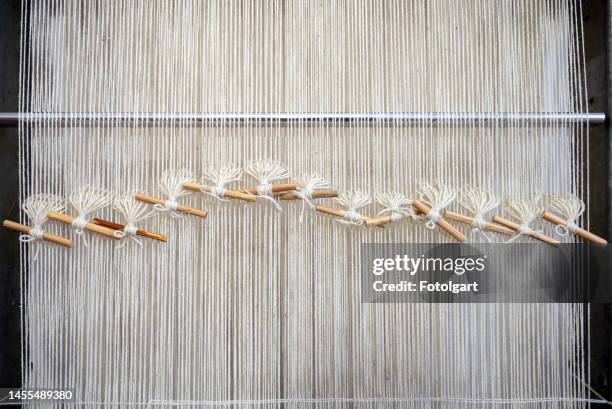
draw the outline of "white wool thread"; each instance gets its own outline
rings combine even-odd
[[[567,226],[559,225],[555,225],[555,232],[560,236],[565,237],[569,234],[576,234],[580,227],[576,222],[585,211],[585,202],[575,195],[569,194],[556,195],[552,194],[543,195],[542,202],[547,209],[567,221]]]
[[[451,188],[439,182],[436,182],[432,184],[425,182],[419,182],[418,196],[420,200],[427,204],[430,208],[429,212],[422,217],[428,221],[424,225],[429,229],[434,229],[438,220],[442,218],[442,211],[446,208],[455,200],[456,194]]]
[[[299,222],[302,223],[305,210],[307,205],[310,209],[314,209],[315,205],[312,201],[312,193],[316,191],[316,190],[330,188],[331,184],[322,177],[316,174],[303,174],[295,178],[295,182],[297,186],[297,189],[294,193],[302,199],[302,204],[299,218]]]
[[[512,242],[522,236],[529,235],[541,232],[541,230],[535,230],[529,225],[541,214],[542,210],[541,205],[538,205],[538,201],[513,199],[506,199],[504,202],[504,207],[513,218],[518,222],[519,226],[518,230],[515,235],[506,242],[508,243]]]
[[[183,188],[183,183],[195,183],[196,179],[189,170],[183,169],[167,169],[162,172],[162,176],[159,184],[160,190],[167,198],[163,205],[161,204],[155,204],[154,208],[161,212],[165,212],[170,216],[177,219],[184,217],[181,213],[177,211],[178,205],[177,199],[191,193]]]
[[[137,233],[138,227],[136,223],[144,220],[155,215],[155,211],[149,211],[145,204],[133,198],[133,192],[115,197],[113,204],[113,209],[121,214],[125,222],[124,228],[113,233],[114,236],[120,238],[129,237],[134,242],[140,246],[142,246],[142,241],[137,238]],[[115,247],[120,248],[124,247],[127,242],[128,241],[122,240]]]
[[[490,235],[485,232],[484,229],[488,222],[484,218],[485,215],[498,207],[501,203],[500,199],[491,190],[481,190],[471,187],[467,187],[461,191],[457,202],[468,211],[468,215],[473,218],[472,227],[470,234],[480,233],[490,244],[491,240]]]
[[[212,182],[212,185],[208,186],[203,184],[201,191],[219,201],[224,202],[229,202],[225,197],[226,186],[231,182],[240,181],[242,178],[242,169],[232,166],[227,166],[219,167],[209,166],[203,173],[203,179]],[[209,191],[205,188],[210,188],[210,191]]]
[[[243,170],[258,182],[257,191],[257,197],[269,201],[278,212],[282,212],[282,208],[276,199],[272,195],[272,183],[289,177],[289,173],[283,165],[276,161],[266,159],[253,161]]]
[[[89,185],[82,185],[72,191],[69,197],[69,202],[77,213],[77,217],[72,221],[72,226],[78,236],[82,238],[83,244],[87,247],[88,243],[84,235],[84,230],[86,226],[90,221],[90,215],[95,212],[105,207],[111,203],[113,196],[109,191]]]
[[[390,214],[392,223],[396,223],[404,219],[409,218],[415,220],[417,217],[415,212],[411,205],[414,202],[406,196],[400,193],[392,192],[394,193],[383,193],[375,195],[375,201],[385,208],[379,212],[378,215]]]
[[[334,200],[346,210],[344,217],[336,219],[336,222],[348,225],[362,226],[363,222],[361,218],[363,216],[356,210],[368,205],[371,203],[371,198],[365,193],[361,191],[351,191],[342,193],[342,194]]]

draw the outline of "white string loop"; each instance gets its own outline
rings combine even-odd
[[[575,220],[569,220],[566,226],[562,225],[556,225],[555,228],[555,232],[560,236],[565,237],[569,235],[570,234],[576,234],[577,232],[580,228],[575,222]]]
[[[428,220],[425,224],[426,227],[431,230],[435,229],[436,225],[436,222],[442,218],[442,216],[439,209],[435,208],[431,208],[428,213],[423,217]]]

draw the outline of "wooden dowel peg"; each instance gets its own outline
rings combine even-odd
[[[108,228],[103,226],[99,226],[89,222],[84,227],[85,230],[102,235],[106,237],[114,239],[119,239],[113,234],[114,230]],[[72,225],[76,218],[72,216],[57,212],[51,211],[47,213],[47,218],[61,222]]]
[[[459,242],[463,242],[466,240],[466,236],[461,232],[451,225],[444,219],[441,218],[435,221],[436,226],[437,225],[448,233]],[[412,206],[420,213],[426,215],[432,209],[424,203],[418,200],[412,201]]]
[[[67,247],[72,247],[72,240],[47,232],[43,232],[42,237],[43,240]],[[17,231],[24,234],[30,234],[32,228],[28,226],[8,220],[3,220],[3,226],[12,230]]]
[[[500,233],[506,235],[511,236],[515,235],[515,231],[510,229],[503,226],[492,223],[486,223],[483,227],[484,231]],[[473,225],[474,219],[470,217],[464,215],[449,211],[445,211],[444,216],[446,218],[458,222],[469,225]]]
[[[338,197],[337,191],[333,190],[325,190],[316,190],[311,193],[310,197],[314,199],[323,198],[333,198]],[[283,200],[297,200],[302,198],[293,192],[287,192],[289,193],[284,193],[278,196],[278,199]]]
[[[97,225],[106,227],[115,230],[122,231],[125,227],[124,225],[101,219],[95,217],[91,222]],[[136,234],[140,236],[164,242],[168,241],[167,240],[166,236],[158,233],[154,233],[143,229],[137,229]]]
[[[164,206],[166,202],[166,200],[154,197],[139,193],[134,193],[134,199],[140,201],[151,204],[158,204]],[[179,204],[177,207],[177,211],[188,214],[204,218],[207,217],[207,211],[202,210],[193,208],[188,206]]]
[[[315,210],[319,212],[343,218],[346,216],[347,212],[346,210],[340,209],[331,208],[323,205],[316,205]],[[363,223],[367,223],[371,218],[367,216],[363,215],[360,215],[360,219]]]
[[[500,224],[513,230],[516,232],[520,232],[520,225],[516,223],[506,219],[499,216],[494,216],[492,220],[496,223]],[[545,235],[541,233],[537,232],[533,232],[528,235],[535,239],[556,246],[560,244],[560,242]]]
[[[274,193],[281,193],[297,189],[297,185],[294,183],[286,183],[284,184],[273,184],[271,188],[273,194]],[[258,195],[257,188],[250,188],[248,189],[242,189],[241,192],[253,194],[251,195]]]
[[[601,246],[605,246],[609,243],[606,240],[582,228],[578,228],[575,233],[578,236],[586,240]],[[567,228],[569,222],[549,212],[546,211],[542,213],[542,218],[554,224]]]
[[[381,216],[376,218],[372,218],[369,220],[365,222],[368,227],[379,227],[383,226],[392,222],[392,218],[391,215],[384,215],[386,216]]]
[[[256,196],[246,193],[239,191],[227,190],[223,193],[225,197],[247,201],[252,202],[256,202]],[[208,186],[203,186],[199,184],[189,182],[182,185],[184,189],[194,191],[201,191],[203,190],[209,193],[212,193],[212,188]]]

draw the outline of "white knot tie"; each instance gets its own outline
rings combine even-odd
[[[39,226],[34,226],[29,232],[28,234],[23,234],[19,236],[19,241],[24,243],[33,242],[38,240],[42,240],[44,232]],[[33,262],[37,259],[39,252],[40,247],[37,247],[33,257]]]
[[[136,237],[137,235],[138,227],[134,223],[130,222],[124,226],[123,230],[120,230],[113,232],[113,235],[118,238],[122,238],[128,236],[135,242],[140,246],[142,246],[142,242]],[[123,247],[127,242],[123,241],[117,245],[117,249]]]
[[[533,230],[527,223],[520,225],[517,230],[516,235],[509,239],[507,242],[508,243],[512,242],[521,236],[526,235],[532,235],[536,233],[540,233],[542,231],[540,230],[534,230]]]
[[[86,226],[89,222],[89,221],[85,216],[81,215],[78,216],[78,217],[73,220],[72,225],[77,231],[77,233],[82,234]]]
[[[20,235],[19,240],[24,243],[33,241],[40,240],[43,238],[44,231],[38,226],[34,226],[29,232],[28,234],[24,234]]]
[[[126,234],[133,236],[135,236],[136,235],[138,230],[137,226],[133,223],[127,223],[123,230]]]
[[[174,218],[182,218],[182,215],[178,212],[177,211],[179,205],[175,198],[169,198],[169,199],[165,201],[163,205],[159,204],[154,204],[154,208],[162,212],[168,212],[169,215]]]
[[[482,230],[486,227],[487,223],[481,216],[475,216],[471,225],[474,229]]]
[[[78,217],[74,219],[72,223],[72,227],[75,229],[75,233],[79,235],[82,239],[83,243],[87,248],[88,244],[85,238],[84,234],[84,230],[89,221],[86,215],[79,215]]]
[[[485,228],[488,223],[488,222],[483,219],[482,215],[478,215],[473,218],[471,225],[472,228],[470,232],[471,235],[478,233],[479,233],[485,238],[488,243],[491,243],[491,239],[489,235],[485,232]]]
[[[580,228],[575,222],[575,220],[569,220],[566,226],[561,225],[557,225],[555,228],[555,232],[560,236],[564,237],[566,236],[570,233],[575,235]]]
[[[171,211],[176,211],[178,207],[178,204],[176,200],[172,199],[169,199],[165,201],[164,206],[167,209]]]
[[[222,202],[229,202],[229,200],[225,198],[225,194],[226,190],[223,185],[217,185],[213,186],[205,186],[201,188],[201,191],[206,194]]]
[[[345,212],[343,219],[337,219],[337,221],[344,224],[357,225],[362,225],[363,223],[361,214],[357,212],[353,209],[350,209]]]
[[[391,218],[391,222],[396,223],[406,218],[410,217],[414,218],[414,215],[409,209],[401,207],[388,207],[378,213],[378,215],[383,215],[389,213]]]
[[[391,222],[396,223],[402,220],[405,216],[403,213],[395,211],[392,211],[391,214]]]
[[[526,224],[523,224],[519,226],[518,233],[520,235],[529,235],[535,232]]]
[[[428,220],[428,221],[425,225],[427,228],[431,230],[435,228],[436,224],[436,222],[442,218],[442,216],[439,209],[435,208],[431,208],[427,214],[425,216]]]
[[[282,212],[282,208],[276,199],[272,196],[273,192],[272,188],[272,184],[267,182],[263,182],[256,187],[257,194],[257,198],[261,198],[265,200],[270,201],[278,212]]]

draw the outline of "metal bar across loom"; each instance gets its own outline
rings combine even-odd
[[[360,122],[412,124],[464,124],[468,123],[489,124],[512,124],[541,125],[586,123],[593,125],[605,123],[606,113],[504,113],[482,112],[421,112],[409,113],[401,112],[379,113],[232,113],[225,112],[219,113],[148,113],[136,112],[106,113],[94,112],[80,113],[0,113],[0,126],[17,126],[19,122],[56,125],[150,124],[161,123],[190,123],[197,124],[211,122],[243,122],[252,123],[333,122]]]

